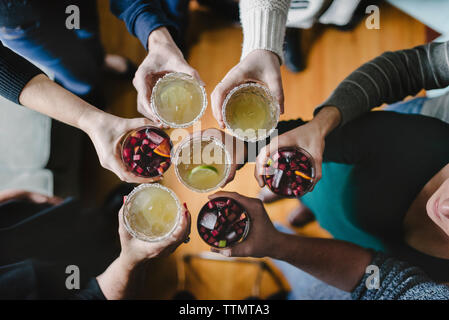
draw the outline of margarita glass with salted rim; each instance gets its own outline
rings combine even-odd
[[[242,140],[252,142],[262,140],[270,136],[278,124],[280,113],[279,103],[272,95],[267,87],[258,83],[251,82],[242,84],[232,89],[227,95],[224,101],[222,111],[223,119],[226,127],[229,132],[236,137]]]
[[[156,242],[161,241],[170,236],[179,224],[182,216],[182,209],[179,199],[173,191],[159,184],[142,184],[136,187],[127,197],[124,205],[123,216],[125,228],[134,237],[147,242]]]
[[[207,98],[205,88],[195,79],[192,76],[182,73],[175,72],[166,74],[158,79],[152,90],[151,101],[151,109],[161,122],[170,127],[177,128],[185,128],[190,126],[202,117],[207,106]]]
[[[190,136],[183,141],[177,146],[174,157],[175,171],[178,178],[185,186],[194,191],[199,192],[209,192],[222,186],[230,175],[231,157],[222,142],[213,137],[200,136],[194,137]]]

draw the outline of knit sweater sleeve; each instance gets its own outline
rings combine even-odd
[[[26,84],[35,76],[43,72],[41,70],[25,59],[4,46],[0,42],[0,95],[13,102],[19,104],[19,98],[22,91]]]
[[[342,125],[384,103],[391,103],[399,101],[410,95],[415,95],[423,89],[427,90],[445,87],[449,85],[449,42],[443,43],[431,43],[411,49],[385,53],[362,66],[352,73],[338,86],[327,100],[315,110],[315,115],[323,106],[335,106],[340,110],[342,117]]]
[[[376,253],[371,264],[379,268],[380,281],[378,289],[368,289],[366,283],[370,274],[366,274],[352,293],[353,300],[445,300],[449,299],[449,287],[445,285],[435,283],[417,267],[413,267],[404,262],[388,257],[381,253]]]
[[[287,16],[291,0],[240,0],[240,18],[243,30],[243,46],[241,59],[245,58],[251,51],[258,49],[262,49],[271,51],[277,54],[281,62],[283,62],[283,46]]]

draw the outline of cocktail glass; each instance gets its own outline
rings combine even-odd
[[[142,184],[135,188],[127,197],[124,206],[123,214],[124,224],[128,232],[134,237],[144,241],[153,242],[161,241],[170,236],[179,224],[182,216],[182,208],[179,200],[173,191],[159,184]]]
[[[272,192],[285,197],[300,197],[302,196],[311,190],[315,182],[315,166],[312,156],[305,150],[301,148],[280,148],[268,161],[267,166],[265,169],[265,174],[263,177],[266,184]]]
[[[185,186],[194,191],[199,192],[209,192],[222,186],[226,181],[230,174],[231,160],[229,153],[225,148],[221,141],[213,137],[198,136],[196,137],[190,137],[186,139],[177,146],[174,156],[175,171],[178,178]]]
[[[243,241],[246,237],[249,231],[250,225],[249,217],[243,207],[233,199],[221,197],[211,200],[203,206],[198,216],[197,223],[197,227],[201,238],[210,246],[218,248],[227,248],[235,244]]]
[[[280,108],[278,102],[271,94],[268,88],[258,83],[246,83],[233,88],[227,95],[223,104],[222,113],[225,125],[228,131],[233,135],[239,139],[252,142],[265,139],[273,132],[276,127],[279,120]]]
[[[159,79],[153,87],[151,98],[151,107],[156,116],[167,126],[175,128],[184,128],[188,127],[201,118],[207,106],[207,97],[204,87],[195,79],[189,75],[182,73],[168,73]]]
[[[168,135],[163,131],[155,127],[150,126],[146,126],[135,129],[124,136],[121,149],[122,159],[127,169],[135,175],[141,177],[148,178],[153,181],[159,180],[162,175],[171,166],[171,154],[172,144]]]

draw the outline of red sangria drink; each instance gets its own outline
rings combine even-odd
[[[265,170],[264,181],[271,191],[279,195],[286,197],[300,197],[310,191],[314,184],[315,180],[315,170],[313,158],[307,151],[301,148],[280,148],[268,161]]]
[[[137,176],[147,178],[154,178],[154,180],[158,180],[171,165],[171,155],[172,143],[168,135],[163,131],[155,127],[149,126],[139,128],[128,133],[123,140],[122,149],[122,159],[128,170]]]
[[[218,248],[226,248],[243,241],[248,233],[250,221],[248,216],[243,207],[234,200],[226,197],[222,197],[211,200],[203,206],[198,216],[197,225],[200,236],[208,245]]]

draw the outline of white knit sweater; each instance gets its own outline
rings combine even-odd
[[[240,18],[243,30],[243,46],[241,59],[245,58],[247,54],[256,49],[263,49],[271,51],[277,54],[282,62],[283,60],[283,46],[287,16],[291,0],[240,0]]]

